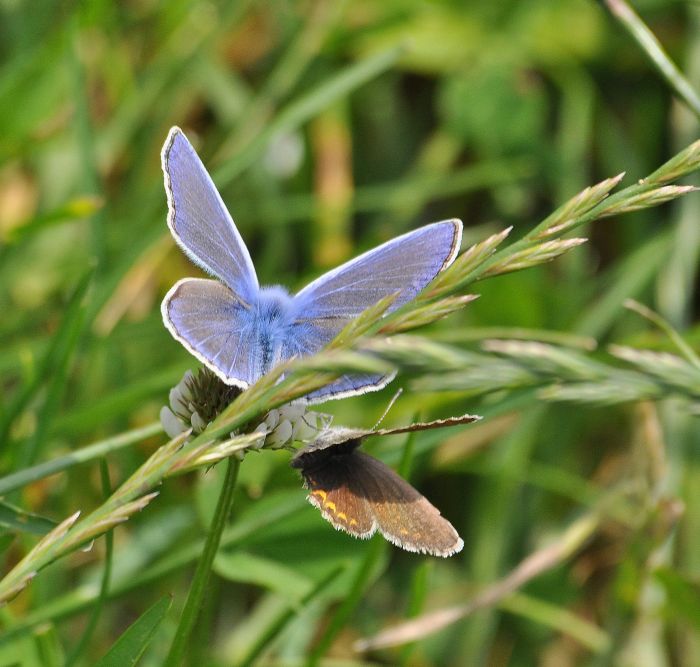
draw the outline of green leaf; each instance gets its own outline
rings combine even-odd
[[[5,501],[0,500],[0,527],[4,528],[17,532],[23,532],[38,535],[44,535],[54,528],[57,523],[45,517],[25,511]]]
[[[308,578],[295,570],[274,560],[243,552],[235,553],[221,553],[217,555],[214,564],[214,570],[220,576],[230,581],[250,583],[263,586],[279,594],[291,602],[300,602],[311,589],[312,583]]]
[[[153,638],[155,632],[171,606],[172,600],[169,595],[160,599],[138,618],[117,640],[103,657],[96,663],[96,667],[125,667],[136,664]]]

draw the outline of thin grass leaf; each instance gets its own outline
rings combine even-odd
[[[68,470],[76,466],[99,459],[111,453],[136,444],[161,433],[163,428],[158,421],[147,426],[122,433],[77,450],[70,454],[27,468],[18,471],[0,478],[0,496],[57,473]]]
[[[518,615],[559,632],[578,642],[581,646],[596,654],[605,654],[610,648],[612,643],[609,634],[591,622],[576,614],[558,605],[551,604],[522,593],[514,593],[500,600],[499,607],[502,609]]]
[[[165,393],[180,380],[184,372],[191,363],[185,364],[181,362],[158,372],[152,372],[136,379],[127,386],[96,398],[88,404],[75,406],[55,418],[52,426],[51,433],[58,436],[81,434],[85,432],[90,432],[107,421],[130,414],[147,400],[161,396]]]
[[[143,613],[117,640],[105,655],[96,663],[94,667],[124,667],[136,665],[151,642],[159,626],[165,617],[172,603],[172,598],[168,595],[159,600]]]
[[[696,116],[700,117],[700,98],[691,84],[668,55],[657,38],[639,16],[625,0],[604,0],[604,4],[612,15],[636,42],[650,61],[665,80],[673,92],[694,112]]]
[[[184,662],[190,638],[201,608],[211,574],[212,565],[221,540],[222,534],[230,513],[233,502],[234,491],[240,463],[235,457],[229,457],[225,479],[202,553],[199,559],[195,573],[178,625],[175,636],[165,660],[164,665],[168,667],[178,667]]]
[[[276,135],[292,131],[314,116],[320,111],[385,71],[395,64],[404,50],[403,47],[393,47],[352,65],[322,83],[305,95],[299,98],[280,111],[267,125],[265,129],[223,166],[214,172],[214,180],[221,186],[231,181],[252,164],[272,138]]]
[[[419,192],[419,207],[452,196],[519,182],[532,174],[532,162],[527,159],[512,158],[491,160],[483,159],[477,163],[460,168],[454,168],[444,174],[427,173],[413,176],[405,175],[401,178],[374,185],[359,185],[351,192],[352,198],[347,204],[348,213],[382,213],[396,208],[396,200],[405,205],[405,192],[415,198]],[[301,222],[318,216],[320,204],[316,195],[311,193],[285,195],[280,202],[280,208],[274,221],[268,223],[282,225],[292,222]],[[249,219],[255,214],[256,208],[242,201],[236,203],[236,211],[240,219]],[[405,220],[407,216],[401,214],[401,220]]]
[[[696,369],[700,370],[700,358],[690,346],[672,326],[668,321],[644,305],[632,299],[627,299],[623,305],[627,308],[639,314],[653,323],[665,333],[683,355]]]
[[[90,110],[90,93],[87,83],[86,70],[80,56],[80,28],[79,19],[75,17],[72,36],[71,63],[75,109],[74,123],[77,133],[80,162],[82,169],[81,179],[83,188],[91,195],[102,198],[102,191],[98,169]],[[99,272],[105,260],[105,233],[104,226],[105,220],[104,209],[100,207],[90,217],[92,257]]]
[[[72,351],[79,338],[84,318],[84,307],[83,300],[92,281],[93,270],[89,270],[79,281],[66,306],[60,327],[53,336],[49,346],[30,380],[26,382],[5,407],[0,417],[0,449],[7,449],[9,442],[8,438],[10,429],[17,416],[27,407],[47,378],[57,377],[68,362]],[[31,460],[31,456],[41,442],[35,437],[33,451],[25,452],[21,457],[24,466]],[[58,384],[56,391],[61,388]]]
[[[19,533],[27,533],[35,535],[45,535],[56,526],[56,522],[46,517],[26,511],[7,502],[0,500],[0,529],[3,529]]]
[[[576,333],[597,338],[601,337],[619,316],[620,306],[628,298],[639,295],[652,281],[668,257],[671,239],[669,234],[660,234],[627,254],[609,274],[601,276],[600,284],[603,291],[577,318],[572,328]]]
[[[310,593],[314,586],[313,581],[308,577],[288,566],[277,561],[242,551],[234,552],[224,552],[220,550],[215,559],[213,567],[218,576],[230,581],[248,583],[266,588],[284,597],[291,603],[302,605],[305,597]]]
[[[274,68],[264,82],[262,87],[241,111],[241,122],[236,128],[234,135],[219,147],[215,156],[215,160],[229,159],[245,147],[250,138],[260,134],[273,117],[274,108],[297,84],[312,62],[323,42],[328,36],[329,32],[335,28],[345,9],[345,2],[327,4],[323,3],[312,7],[309,17],[282,55],[278,59]]]
[[[422,612],[427,598],[429,583],[429,577],[433,570],[432,561],[426,560],[418,565],[411,577],[409,602],[406,614],[406,618],[414,618]],[[402,648],[400,656],[400,666],[405,667],[408,663],[410,656],[415,648],[416,644],[412,643],[407,643]]]
[[[398,624],[373,636],[355,642],[355,649],[362,652],[399,645],[427,637],[472,614],[478,610],[495,605],[530,580],[557,566],[569,558],[583,546],[599,528],[600,518],[596,511],[579,519],[568,527],[556,542],[529,555],[505,577],[487,588],[470,602],[466,604],[427,613],[415,619]]]

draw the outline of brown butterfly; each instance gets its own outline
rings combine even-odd
[[[370,538],[377,530],[389,541],[405,550],[446,557],[461,551],[464,543],[455,529],[425,497],[384,463],[358,449],[364,438],[375,435],[386,435],[438,428],[473,422],[481,418],[471,415],[456,417],[392,429],[369,430],[334,428],[322,432],[316,440],[298,451],[291,460],[291,466],[300,469],[306,488],[310,491],[308,499],[334,527],[362,539]]]

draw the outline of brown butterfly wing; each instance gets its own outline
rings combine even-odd
[[[309,458],[309,466],[303,466],[298,463],[296,467],[300,467],[306,488],[309,489],[308,501],[321,511],[322,516],[336,528],[362,539],[367,539],[373,535],[377,527],[368,502],[357,490],[357,485],[352,483],[353,475],[352,465],[353,454],[344,454]]]
[[[385,538],[394,544],[406,550],[445,557],[461,551],[464,543],[454,528],[425,497],[384,463],[360,451],[353,451],[351,455],[352,461],[348,486],[353,489],[355,495],[363,496],[368,503],[379,530]]]

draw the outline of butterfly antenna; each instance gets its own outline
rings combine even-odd
[[[372,431],[375,431],[385,418],[388,413],[402,393],[404,389],[399,388],[394,395],[383,413],[379,419],[373,427],[372,426]]]

